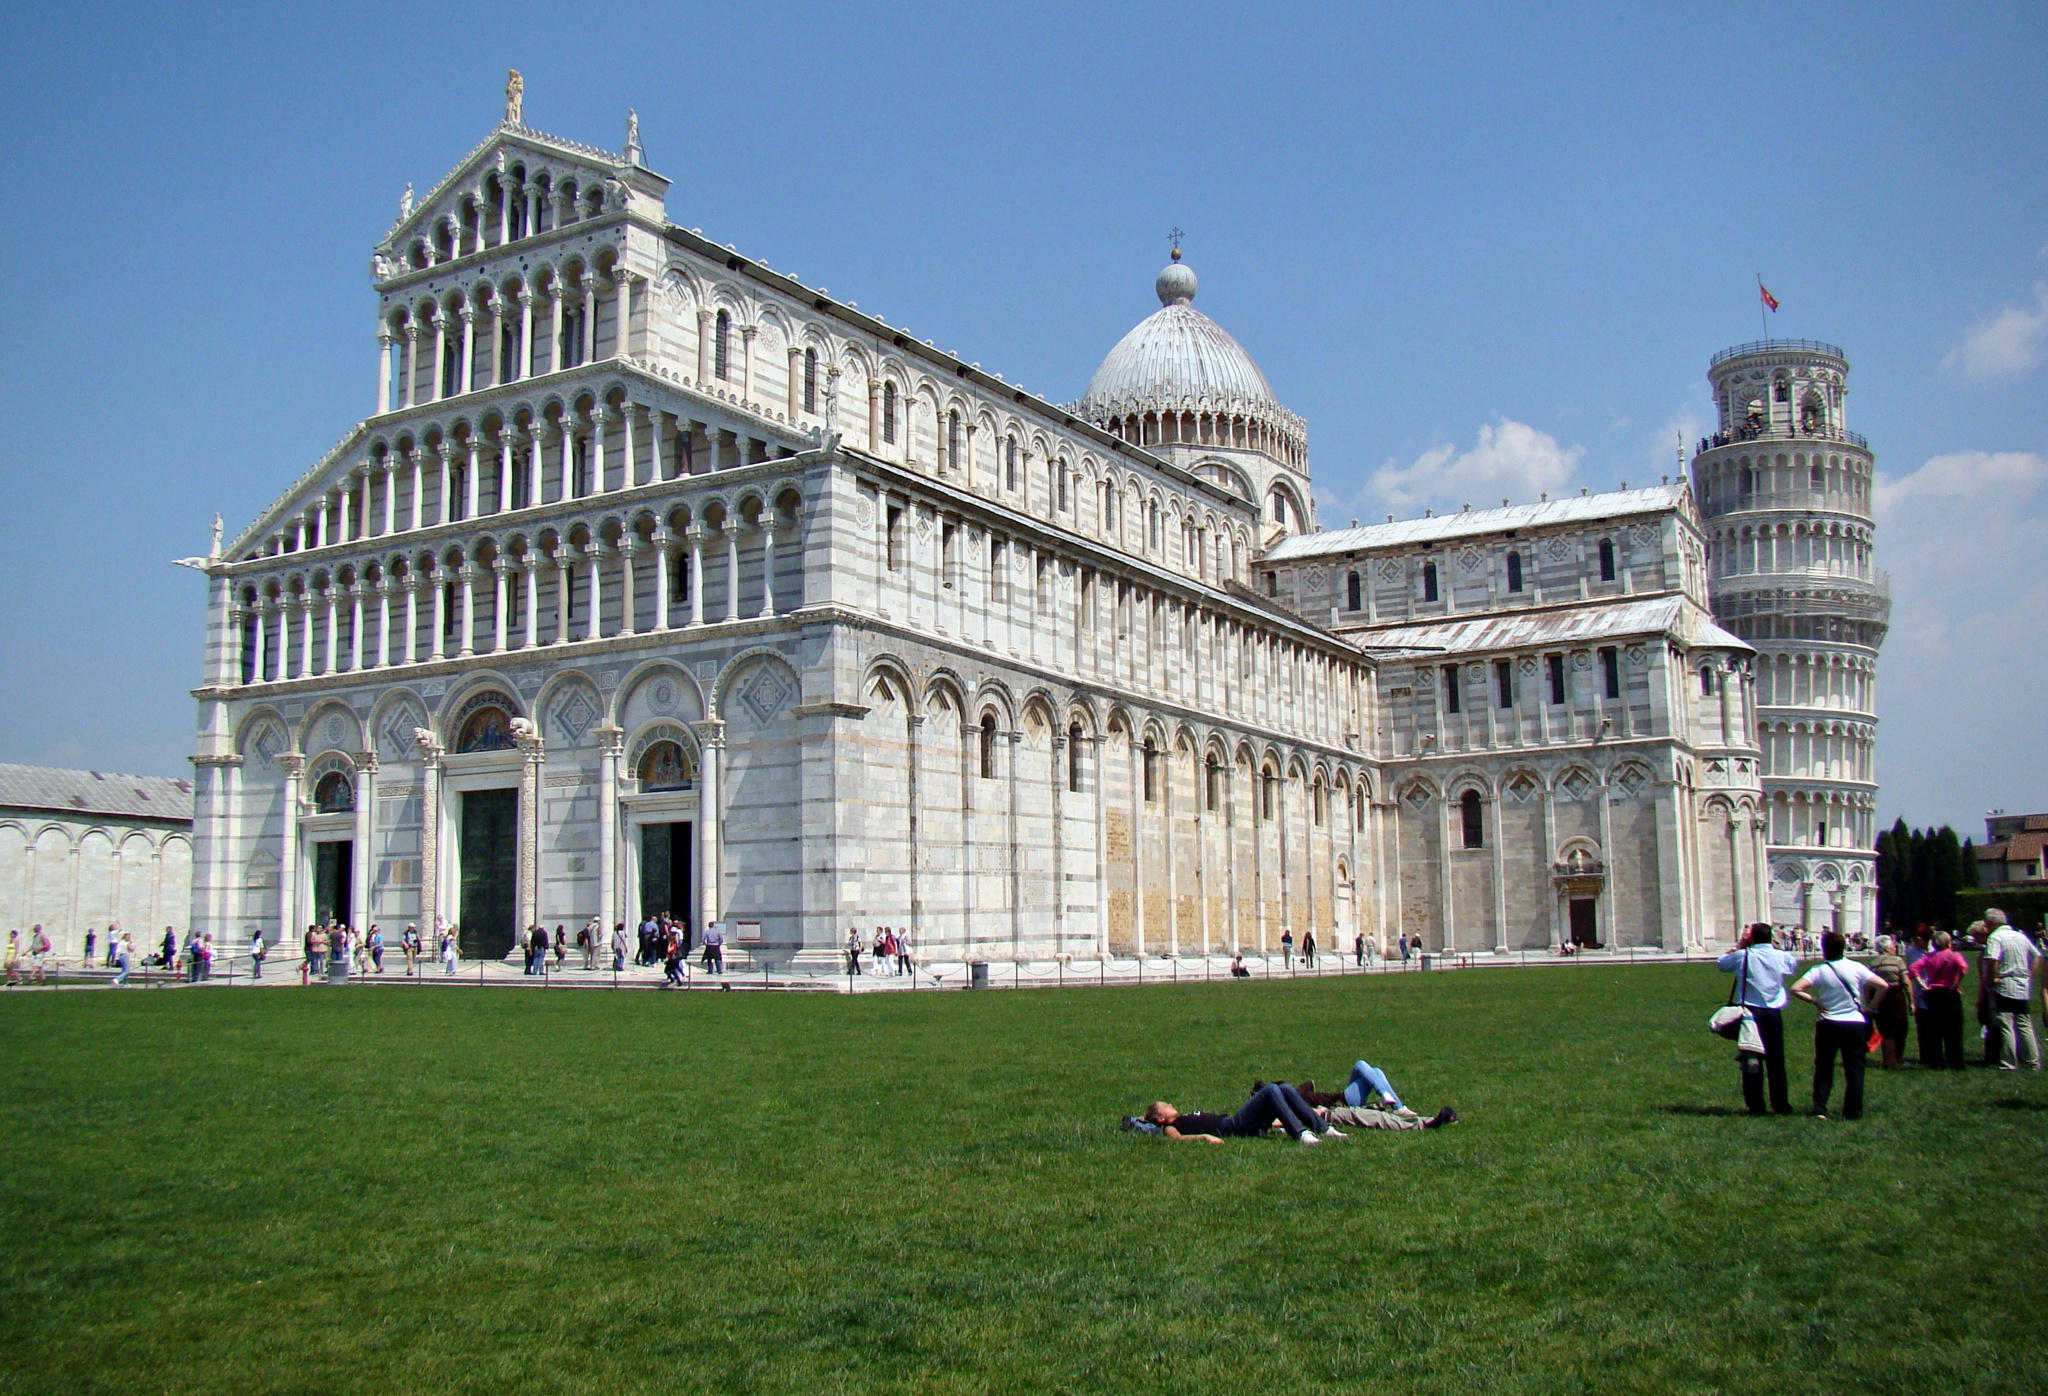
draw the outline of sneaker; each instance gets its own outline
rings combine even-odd
[[[1392,1112],[1398,1116],[1406,1118],[1418,1118],[1418,1112],[1404,1105],[1393,1107]]]
[[[1349,1137],[1347,1133],[1336,1128],[1326,1126],[1322,1132],[1322,1136],[1326,1138],[1344,1138]]]
[[[1829,1118],[1826,1112],[1817,1110],[1811,1113],[1811,1118],[1821,1121],[1825,1121]]]
[[[1446,1106],[1440,1109],[1437,1114],[1424,1122],[1423,1128],[1439,1128],[1459,1122],[1459,1116],[1452,1107]]]
[[[1313,1131],[1304,1131],[1299,1137],[1299,1142],[1304,1145],[1314,1145],[1321,1142],[1318,1136]]]

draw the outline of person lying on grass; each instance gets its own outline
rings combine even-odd
[[[1318,1144],[1320,1133],[1343,1138],[1341,1132],[1332,1126],[1290,1086],[1283,1084],[1262,1084],[1243,1107],[1231,1115],[1180,1111],[1168,1101],[1155,1101],[1147,1110],[1142,1120],[1157,1127],[1169,1139],[1221,1144],[1225,1138],[1260,1136],[1270,1128],[1281,1128],[1304,1144]]]
[[[1354,1063],[1347,1086],[1340,1092],[1319,1091],[1313,1079],[1301,1082],[1294,1090],[1312,1106],[1322,1109],[1330,1123],[1347,1127],[1400,1130],[1439,1127],[1459,1121],[1456,1112],[1446,1105],[1433,1117],[1425,1119],[1403,1103],[1385,1073],[1362,1059]]]

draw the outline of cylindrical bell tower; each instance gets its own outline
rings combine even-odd
[[[1759,651],[1757,694],[1775,923],[1796,930],[1876,933],[1874,710],[1877,655],[1890,618],[1889,578],[1873,566],[1873,456],[1865,439],[1846,426],[1848,361],[1839,346],[1804,340],[1764,340],[1715,354],[1708,369],[1719,417],[1718,431],[1698,443],[1692,465],[1694,493],[1709,541],[1711,603],[1716,619]]]

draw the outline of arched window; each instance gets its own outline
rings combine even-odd
[[[994,714],[988,711],[981,719],[979,731],[979,756],[980,778],[992,780],[997,778],[997,722]]]
[[[1713,671],[1710,666],[1703,665],[1699,671],[1701,695],[1711,697],[1714,692]]]
[[[1065,461],[1060,461],[1057,466],[1056,472],[1057,488],[1056,511],[1063,513],[1069,511],[1069,472]]]
[[[1614,581],[1616,577],[1616,563],[1614,546],[1611,539],[1601,539],[1598,547],[1599,575],[1601,581]]]
[[[1153,738],[1147,737],[1143,743],[1142,764],[1143,800],[1148,803],[1157,802],[1157,767],[1158,755]]]
[[[1510,593],[1520,593],[1523,589],[1523,563],[1519,551],[1509,551],[1506,560],[1507,588]]]
[[[725,309],[717,312],[715,323],[713,360],[714,376],[723,382],[729,378],[730,355],[731,317]]]
[[[440,370],[441,381],[438,396],[446,397],[455,395],[459,387],[460,337],[454,334],[447,335],[442,347]]]
[[[345,771],[333,770],[320,777],[314,792],[314,804],[321,813],[352,812],[355,807],[354,787],[349,775]]]
[[[1283,527],[1287,527],[1288,517],[1287,500],[1284,491],[1277,487],[1272,492],[1270,500],[1270,514],[1273,521]]]
[[[514,746],[508,714],[505,709],[494,705],[485,705],[475,709],[466,718],[457,739],[456,748],[458,753],[484,752],[508,749]]]
[[[804,350],[802,398],[803,410],[815,414],[818,410],[818,354],[814,347]]]
[[[1083,733],[1079,724],[1075,723],[1068,729],[1068,791],[1079,792],[1083,790]]]
[[[962,460],[962,426],[957,410],[948,411],[947,426],[947,446],[946,459],[950,469],[958,471],[964,468]]]
[[[462,464],[452,464],[450,470],[450,497],[444,504],[444,512],[449,519],[460,521],[466,517],[465,510],[467,493],[466,476],[467,466]]]
[[[1327,818],[1327,787],[1318,779],[1312,786],[1313,799],[1312,804],[1314,824],[1318,827],[1325,825]]]
[[[1219,810],[1221,802],[1222,774],[1221,763],[1215,754],[1211,753],[1207,758],[1205,777],[1205,808],[1211,812]]]
[[[1015,492],[1018,486],[1018,445],[1015,437],[1011,436],[1006,439],[1005,471],[1004,488],[1011,492]]]
[[[885,381],[883,385],[882,398],[882,435],[884,443],[894,444],[897,436],[897,392],[893,381]]]
[[[1359,574],[1355,571],[1348,573],[1347,584],[1347,609],[1354,612],[1362,609],[1361,580]]]
[[[1438,569],[1434,562],[1427,562],[1423,569],[1423,599],[1428,602],[1435,602],[1439,597]]]
[[[1369,796],[1364,786],[1360,785],[1353,793],[1353,810],[1354,828],[1361,832],[1365,830],[1369,805]]]
[[[1275,796],[1277,776],[1269,767],[1262,774],[1260,785],[1260,818],[1266,822],[1274,818]]]
[[[1483,847],[1484,834],[1482,800],[1477,790],[1468,790],[1460,797],[1463,848],[1474,849]]]
[[[687,753],[678,742],[663,739],[650,745],[641,759],[637,773],[644,792],[683,790],[694,788],[695,774]]]

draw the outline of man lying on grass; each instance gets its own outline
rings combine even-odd
[[[1340,1092],[1319,1092],[1313,1080],[1305,1080],[1293,1089],[1311,1106],[1322,1109],[1329,1122],[1338,1126],[1372,1129],[1403,1130],[1436,1128],[1459,1121],[1456,1112],[1446,1105],[1434,1117],[1424,1118],[1403,1103],[1385,1073],[1362,1059],[1354,1063],[1347,1086]]]
[[[1307,1146],[1319,1143],[1319,1134],[1344,1137],[1290,1086],[1283,1084],[1262,1084],[1255,1090],[1250,1100],[1233,1115],[1180,1111],[1168,1101],[1155,1101],[1146,1111],[1143,1122],[1155,1126],[1169,1139],[1220,1144],[1227,1138],[1256,1136],[1278,1126]]]

